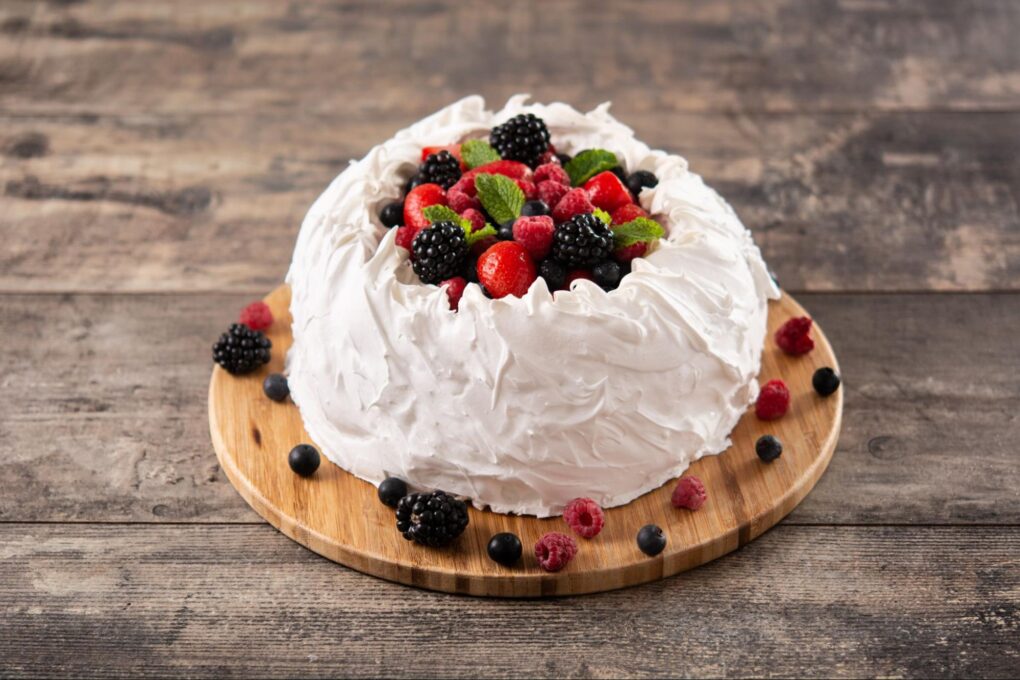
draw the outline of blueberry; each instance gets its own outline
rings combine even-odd
[[[567,154],[561,153],[557,153],[556,156],[562,165],[564,166],[571,160],[571,156]]]
[[[631,174],[625,182],[628,188],[635,197],[639,195],[642,189],[648,187],[655,187],[658,183],[658,178],[651,172],[643,170],[638,170]]]
[[[539,267],[539,274],[546,282],[550,291],[560,290],[564,287],[566,280],[567,272],[563,265],[555,260],[551,259],[547,259],[542,262]]]
[[[830,367],[821,367],[813,374],[812,383],[815,390],[820,396],[827,397],[834,393],[840,386],[841,380],[838,374]]]
[[[781,442],[775,437],[771,435],[763,435],[756,441],[755,449],[758,456],[763,462],[771,462],[779,458],[782,453],[783,449]]]
[[[549,207],[543,200],[532,200],[526,202],[523,207],[521,213],[522,216],[541,216],[548,215],[550,211]]]
[[[386,205],[381,211],[379,217],[384,226],[391,228],[401,225],[403,221],[403,216],[404,206],[403,202],[393,202]]]
[[[407,194],[416,187],[424,183],[424,179],[419,175],[417,174],[409,178],[404,188],[404,193]]]
[[[621,269],[618,263],[611,261],[605,261],[595,266],[592,272],[593,278],[596,284],[608,291],[617,288],[621,279]]]
[[[462,275],[468,283],[478,283],[477,264],[477,258],[468,257]]]
[[[520,540],[515,534],[506,532],[495,534],[490,540],[487,547],[488,556],[494,561],[505,566],[511,566],[519,560],[522,554],[522,545]]]
[[[288,458],[288,462],[292,470],[299,475],[303,477],[307,477],[313,474],[318,468],[320,464],[320,454],[313,446],[306,444],[299,444],[290,451]]]
[[[621,182],[626,186],[627,184],[627,176],[625,171],[621,166],[617,165],[610,169],[610,173],[611,172],[618,177]]]
[[[667,541],[662,529],[658,526],[653,524],[648,524],[641,528],[637,535],[637,543],[642,552],[650,556],[656,556],[664,550]]]
[[[284,401],[290,394],[287,378],[280,373],[274,373],[266,377],[263,383],[263,390],[266,396],[272,400],[278,402]]]
[[[503,223],[499,226],[497,234],[499,239],[505,241],[513,240],[513,224],[515,220],[509,220]]]
[[[408,491],[406,482],[399,478],[393,477],[388,477],[378,486],[378,496],[380,501],[387,506],[396,508],[401,498],[407,495]]]

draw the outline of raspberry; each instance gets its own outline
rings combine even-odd
[[[448,206],[459,214],[463,214],[466,210],[480,210],[482,206],[480,202],[476,197],[458,189],[455,184],[447,193]]]
[[[420,228],[408,225],[404,225],[396,229],[395,244],[408,250],[412,250],[412,246],[414,239],[420,230]]]
[[[550,143],[549,149],[540,156],[538,160],[538,165],[542,165],[550,163],[554,163],[559,164],[559,160],[555,151],[555,148]]]
[[[590,200],[587,192],[581,188],[576,188],[568,191],[563,197],[555,206],[552,213],[554,219],[556,223],[561,223],[566,221],[576,215],[584,213],[591,213],[595,207]]]
[[[603,528],[605,521],[603,510],[595,501],[589,498],[576,498],[567,503],[563,515],[564,519],[574,532],[586,539],[594,538]]]
[[[702,507],[707,499],[707,494],[704,486],[699,478],[692,476],[687,476],[681,478],[673,492],[671,498],[672,505],[677,508],[686,508],[692,510],[697,510]]]
[[[533,216],[531,217],[520,217],[514,222],[512,231],[514,240],[524,247],[535,261],[539,261],[545,258],[550,252],[555,228],[552,218],[548,216]]]
[[[629,203],[618,208],[611,213],[611,221],[612,225],[619,225],[632,221],[638,217],[648,217],[649,213],[639,206],[633,203]]]
[[[567,565],[576,554],[577,550],[577,545],[573,538],[562,533],[556,532],[549,532],[542,536],[535,545],[534,552],[539,565],[546,571],[555,572],[560,570]]]
[[[501,160],[488,163],[473,169],[464,174],[462,179],[469,179],[473,184],[474,178],[477,174],[497,174],[506,176],[512,179],[519,179],[531,181],[533,176],[533,170],[526,164],[511,160]]]
[[[535,183],[527,180],[519,180],[514,180],[517,185],[523,192],[526,200],[533,200],[538,197],[537,190]]]
[[[648,242],[638,242],[628,246],[614,250],[613,257],[618,261],[622,263],[631,262],[633,259],[644,256],[647,251],[648,246]]]
[[[271,310],[265,302],[257,301],[248,305],[241,311],[239,321],[253,330],[260,331],[267,329],[273,324],[274,319]]]
[[[551,180],[546,180],[537,183],[537,191],[539,199],[546,203],[546,205],[555,207],[570,189],[570,187]]]
[[[520,244],[513,241],[502,241],[493,245],[480,256],[477,263],[477,271],[480,282],[493,298],[500,298],[510,295],[523,297],[537,277],[535,266],[527,250]]]
[[[461,217],[467,220],[471,223],[471,231],[477,231],[485,227],[486,221],[484,216],[478,209],[470,208],[460,213]]]
[[[460,192],[465,194],[469,197],[476,197],[477,193],[477,189],[474,182],[474,171],[469,172],[464,174],[461,179],[450,188],[449,192]]]
[[[534,175],[534,182],[539,183],[545,181],[553,181],[565,186],[570,187],[571,183],[570,177],[558,162],[543,164],[536,169]]]
[[[594,176],[584,184],[584,188],[587,192],[593,205],[609,212],[613,211],[629,203],[633,203],[631,193],[616,174],[611,171],[605,171]]]
[[[786,353],[790,355],[801,355],[810,352],[814,347],[813,339],[809,335],[812,325],[812,318],[806,317],[792,318],[785,322],[777,331],[775,335],[775,340],[778,346]]]
[[[782,417],[788,410],[790,403],[790,393],[783,380],[770,380],[762,387],[756,402],[755,411],[758,418],[764,420],[773,420]]]
[[[443,188],[436,184],[426,183],[413,188],[404,200],[404,226],[411,226],[421,229],[429,226],[430,222],[422,213],[424,208],[434,205],[447,205],[446,193]]]
[[[459,302],[463,294],[467,284],[466,279],[458,276],[446,280],[440,283],[440,287],[445,287],[451,310],[457,311],[459,307]]]

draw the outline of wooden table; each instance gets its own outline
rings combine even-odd
[[[515,676],[813,675],[1010,676],[1020,669],[1020,110],[1020,2],[1002,1],[784,0],[773,2],[371,2],[6,0],[0,3],[0,494],[0,675]],[[260,521],[225,480],[210,446],[205,409],[211,343],[243,304],[273,288],[283,277],[303,211],[345,163],[400,128],[463,94],[479,92],[495,104],[518,90],[587,107],[612,98],[615,112],[651,144],[681,153],[734,203],[782,280],[825,326],[841,361],[847,390],[843,434],[831,468],[811,496],[785,522],[743,549],[704,568],[652,585],[600,595],[545,601],[489,601],[418,591],[348,571],[301,548]]]

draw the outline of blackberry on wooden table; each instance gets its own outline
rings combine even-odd
[[[269,362],[271,342],[262,332],[253,330],[243,324],[235,323],[225,332],[213,346],[213,355],[214,361],[230,373],[236,375],[248,373]]]

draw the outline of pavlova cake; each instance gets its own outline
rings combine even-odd
[[[766,330],[767,300],[779,294],[750,235],[728,204],[677,156],[649,148],[609,114],[607,104],[585,114],[563,104],[529,104],[525,96],[512,97],[501,111],[489,111],[480,97],[467,97],[401,131],[343,171],[313,205],[302,226],[287,279],[292,291],[293,344],[285,360],[290,391],[308,432],[326,457],[350,473],[376,484],[394,476],[420,489],[440,489],[496,511],[548,516],[561,513],[571,499],[586,496],[605,508],[624,504],[680,475],[693,460],[727,449],[729,434],[758,393],[757,377]]]

